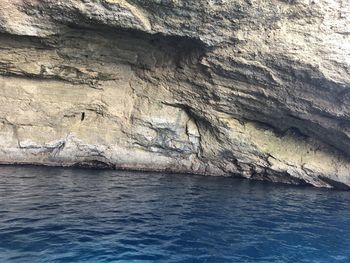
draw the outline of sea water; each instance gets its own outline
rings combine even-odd
[[[231,178],[149,173],[74,169],[1,166],[0,171],[0,262],[183,262],[350,262],[350,192],[304,187],[288,186]]]

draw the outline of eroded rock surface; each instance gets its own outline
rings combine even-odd
[[[350,184],[350,5],[347,0],[196,0],[5,0],[1,0],[0,23],[0,163],[24,163],[49,165],[103,167],[247,177],[253,179],[326,187],[349,188]]]

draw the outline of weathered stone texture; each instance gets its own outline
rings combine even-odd
[[[350,184],[350,5],[347,0],[200,0],[194,1],[182,0],[0,0],[0,162],[69,166],[104,167],[217,175],[231,175],[260,180],[327,187],[348,188]]]

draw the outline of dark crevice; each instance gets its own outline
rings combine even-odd
[[[137,63],[131,63],[135,68],[150,69],[149,65],[145,60],[149,59],[149,55],[154,55],[160,60],[167,58],[172,60],[173,64],[180,68],[183,63],[197,63],[199,59],[207,50],[207,49],[204,43],[198,39],[185,36],[167,35],[160,33],[152,34],[137,30],[111,27],[104,25],[96,25],[96,27],[84,27],[71,24],[72,34],[68,32],[67,36],[74,38],[76,32],[80,34],[95,34],[102,38],[100,39],[109,40],[113,43],[114,41],[117,48],[133,52],[139,56]],[[57,43],[64,39],[64,35],[57,36]],[[79,38],[83,37],[85,36],[80,35]],[[90,39],[88,35],[87,40]]]
[[[258,173],[254,172],[250,178],[251,180],[266,181],[271,181],[269,182],[288,184],[294,185],[311,186],[311,184],[302,179],[291,176],[288,172],[285,172],[279,173],[269,169],[265,169],[267,170],[263,173]]]
[[[328,177],[322,176],[320,176],[321,181],[322,180],[331,186],[337,189],[342,190],[350,190],[350,186],[346,185],[346,184],[332,179]]]
[[[111,163],[101,161],[97,160],[93,160],[89,161],[86,161],[78,162],[72,165],[72,167],[79,168],[99,169],[115,169],[115,165]]]

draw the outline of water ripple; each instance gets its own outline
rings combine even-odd
[[[225,178],[139,173],[29,167],[10,167],[2,166],[0,172],[0,262],[164,262],[339,262],[350,262],[350,192],[298,187],[277,186],[272,184]]]

